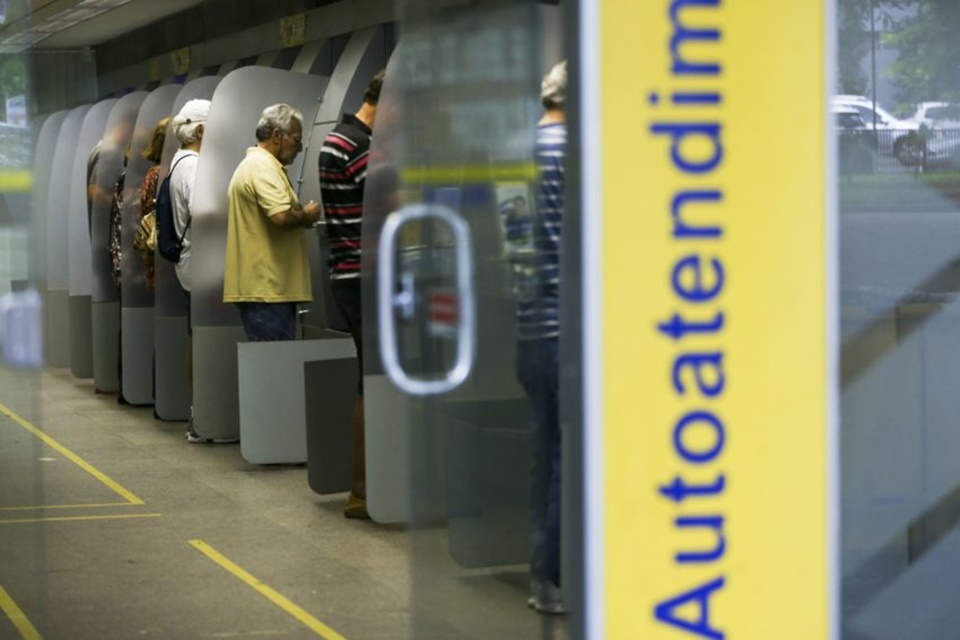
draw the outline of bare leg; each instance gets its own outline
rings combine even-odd
[[[347,518],[369,518],[366,508],[365,455],[364,405],[362,396],[357,396],[351,416],[351,430],[353,446],[353,470],[350,497],[349,495],[344,513]]]

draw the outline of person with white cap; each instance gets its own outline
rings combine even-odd
[[[532,220],[533,249],[536,255],[535,295],[517,303],[517,376],[528,397],[532,441],[530,483],[531,515],[533,533],[530,571],[531,593],[527,604],[541,613],[562,614],[566,611],[561,592],[560,557],[561,435],[559,420],[559,374],[558,361],[560,330],[559,297],[559,264],[565,184],[565,161],[567,133],[564,108],[567,80],[566,61],[555,65],[543,79],[541,87],[541,101],[545,111],[536,128],[536,160],[538,168],[537,213]]]
[[[187,102],[173,119],[172,124],[174,132],[181,145],[171,161],[170,189],[174,212],[174,222],[178,236],[183,238],[180,259],[176,266],[176,272],[181,285],[188,295],[192,288],[191,279],[191,233],[190,228],[191,212],[190,208],[193,195],[196,172],[207,118],[211,104],[209,100],[195,99]]]
[[[200,150],[203,142],[204,132],[211,102],[204,99],[192,99],[185,104],[171,122],[172,129],[181,145],[171,161],[169,179],[170,193],[173,209],[175,230],[178,238],[182,238],[182,248],[179,260],[175,267],[178,280],[186,295],[188,337],[185,363],[189,388],[192,393],[192,332],[190,300],[192,287],[191,268],[192,253],[191,234],[192,202]],[[201,443],[210,441],[196,434],[191,417],[186,434],[188,442]]]

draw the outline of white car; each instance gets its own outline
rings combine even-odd
[[[921,125],[914,121],[898,119],[865,96],[851,95],[836,95],[831,98],[832,108],[843,107],[853,109],[859,112],[864,122],[871,131],[875,128],[878,133],[878,149],[881,154],[894,155],[903,165],[915,165],[921,163],[927,146],[920,133]]]
[[[909,120],[933,129],[960,129],[960,104],[938,101],[918,103],[915,113]]]
[[[850,107],[838,105],[832,105],[830,110],[837,139],[837,146],[839,166],[841,174],[846,175],[864,173],[872,173],[875,169],[875,145],[876,137],[871,129],[865,123],[859,111]]]

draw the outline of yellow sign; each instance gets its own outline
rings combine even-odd
[[[0,172],[0,192],[4,193],[23,192],[30,191],[33,187],[33,172],[28,169],[19,170],[13,169],[2,169]]]
[[[281,20],[281,42],[283,48],[287,48],[302,45],[305,41],[305,29],[306,15],[303,13],[298,14],[286,17]]]
[[[185,47],[171,52],[171,59],[175,74],[179,75],[189,73],[191,61],[190,47]]]
[[[633,3],[607,1],[585,11],[597,17],[599,111],[583,118],[599,118],[602,282],[602,577],[602,622],[606,639],[821,640],[831,637],[829,454],[831,414],[828,338],[828,272],[827,81],[826,2],[722,2],[718,0],[648,0]]]

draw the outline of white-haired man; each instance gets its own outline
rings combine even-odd
[[[245,157],[236,169],[229,186],[229,207],[223,302],[237,305],[248,341],[291,340],[295,338],[297,303],[312,301],[312,288],[305,230],[319,219],[320,205],[312,200],[302,207],[283,167],[293,162],[302,149],[302,114],[289,105],[277,104],[264,109],[256,129],[257,145],[248,149]]]

